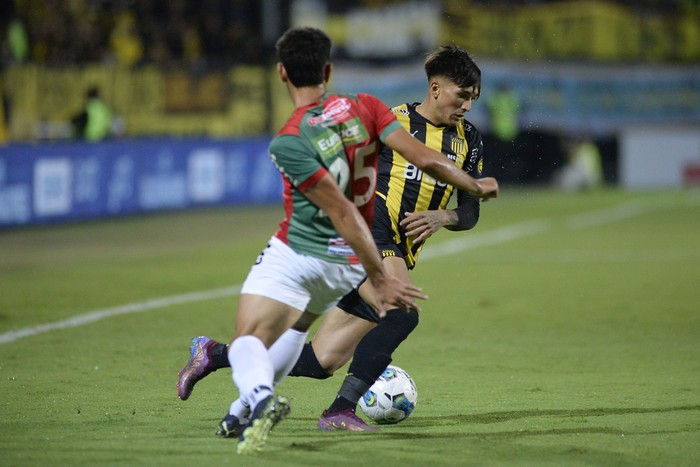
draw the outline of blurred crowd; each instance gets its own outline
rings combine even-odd
[[[92,62],[109,63],[131,67],[146,63],[165,65],[172,63],[221,67],[242,63],[262,63],[267,56],[262,35],[263,8],[288,9],[295,0],[1,0],[0,4],[0,32],[2,36],[2,48],[0,52],[0,64],[29,62],[52,66]],[[610,0],[633,9],[662,11],[666,14],[697,11],[700,0]],[[330,12],[340,12],[356,7],[379,7],[399,0],[320,0]],[[487,5],[492,8],[519,6],[563,0],[459,0],[465,3],[472,2]]]
[[[237,63],[258,63],[263,56],[259,31],[261,3],[257,0],[4,0],[0,4],[1,27],[4,35],[2,55],[3,62],[32,62],[51,66],[92,62],[111,63],[129,67],[147,63],[166,65],[174,62],[212,66],[227,66]]]
[[[649,12],[657,12],[671,14],[696,11],[700,5],[700,0],[608,0],[608,3],[624,6],[640,13]],[[549,3],[562,3],[563,0],[469,0],[475,3],[493,7],[507,7],[534,5]]]

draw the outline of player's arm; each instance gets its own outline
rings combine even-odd
[[[438,180],[452,185],[459,189],[469,192],[478,198],[487,199],[498,196],[499,188],[496,179],[491,177],[476,179],[460,169],[450,159],[431,149],[415,139],[404,129],[397,129],[386,136],[384,140],[385,144],[402,155],[408,161],[424,172]]]
[[[459,191],[457,195],[458,201],[458,206],[454,209],[450,211],[452,214],[452,222],[445,225],[445,228],[452,231],[458,231],[469,230],[475,227],[479,219],[480,213],[480,204],[478,198],[475,197],[463,191]]]
[[[430,210],[418,212],[406,212],[404,218],[400,220],[400,225],[409,237],[414,237],[414,242],[418,243],[427,240],[430,236],[444,227],[448,230],[455,231],[460,231],[469,230],[475,227],[479,219],[480,213],[480,203],[478,198],[463,190],[457,190],[457,207],[449,210]]]
[[[478,198],[466,191],[457,189],[457,207],[451,210],[438,210],[418,212],[407,212],[400,223],[407,235],[413,237],[416,243],[424,241],[443,227],[452,231],[460,231],[469,230],[475,227],[479,219],[480,213],[480,203]],[[465,134],[470,152],[469,156],[470,162],[461,168],[474,178],[480,177],[483,164],[483,144],[480,133],[474,126],[463,120]]]
[[[406,283],[388,274],[384,267],[369,228],[367,224],[354,204],[346,198],[331,175],[327,172],[320,180],[304,191],[304,195],[327,214],[338,232],[350,246],[358,257],[375,291],[375,298],[379,315],[383,317],[387,310],[398,307],[403,309],[414,308],[418,309],[415,298],[427,299],[426,295],[421,293],[421,289],[410,283]]]
[[[406,212],[404,217],[399,224],[404,229],[407,236],[414,237],[414,243],[424,242],[443,227],[453,231],[468,230],[474,227],[478,221],[479,213],[479,200],[472,196],[465,193],[470,199],[456,208],[451,210],[431,210],[416,212]]]
[[[458,231],[469,230],[475,227],[478,222],[480,214],[480,202],[478,198],[467,192],[458,189],[456,193],[457,202],[457,206],[453,211],[456,218],[453,217],[453,221],[445,225],[445,228],[452,231]],[[475,126],[466,120],[462,120],[461,124],[464,130],[465,136],[469,150],[469,161],[462,166],[462,169],[475,178],[481,178],[484,162],[484,150],[483,141],[480,133]]]

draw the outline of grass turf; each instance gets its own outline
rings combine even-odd
[[[411,373],[418,387],[418,406],[409,420],[374,433],[319,432],[315,420],[332,399],[344,373],[324,381],[288,378],[278,390],[292,399],[293,414],[272,432],[266,453],[245,459],[235,454],[234,442],[214,437],[215,426],[236,394],[228,371],[219,371],[200,383],[188,402],[176,399],[176,373],[187,359],[189,338],[202,333],[225,340],[231,336],[236,296],[161,306],[0,343],[0,465],[308,465],[641,466],[700,465],[700,193],[695,191],[629,192],[610,190],[581,194],[512,189],[483,205],[480,225],[471,233],[440,232],[426,247],[412,278],[432,297],[423,306],[420,325],[394,355],[394,362]],[[279,207],[191,212],[0,232],[0,334],[126,304],[239,284],[282,215]]]

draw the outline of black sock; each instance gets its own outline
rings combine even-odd
[[[398,309],[388,311],[386,317],[379,321],[378,325],[367,333],[359,343],[355,351],[348,373],[363,381],[372,384],[381,374],[391,362],[393,353],[418,324],[418,315],[416,311],[405,312]]]
[[[327,410],[328,413],[332,413],[347,409],[351,409],[355,412],[357,403],[354,403],[338,395],[334,401],[331,405]]]
[[[212,358],[215,365],[216,369],[222,368],[226,368],[231,366],[228,358],[228,347],[226,344],[218,342],[212,346]]]
[[[357,403],[364,393],[366,393],[371,385],[349,374],[344,380],[336,398],[328,409],[329,413],[337,412],[346,409],[351,409],[355,411]]]
[[[379,322],[377,326],[366,334],[358,344],[346,377],[338,393],[338,397],[329,408],[330,413],[350,407],[354,409],[358,401],[392,361],[391,356],[395,350],[418,324],[418,315],[416,311],[405,312],[396,308],[387,312],[387,316]]]
[[[333,375],[327,372],[320,364],[317,358],[310,342],[304,345],[300,356],[295,365],[290,372],[288,376],[299,376],[308,377],[316,379],[326,379]]]

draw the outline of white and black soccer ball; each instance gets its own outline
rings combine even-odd
[[[373,421],[379,424],[394,424],[406,419],[413,411],[417,402],[417,391],[414,381],[406,371],[399,367],[390,365],[386,369],[359,401],[362,412]]]

